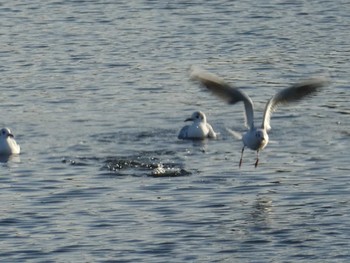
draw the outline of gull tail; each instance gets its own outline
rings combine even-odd
[[[239,140],[243,139],[242,138],[242,134],[233,130],[232,130],[228,128],[225,129],[235,138]]]

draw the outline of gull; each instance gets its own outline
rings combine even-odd
[[[214,94],[225,101],[229,104],[235,104],[241,101],[244,103],[245,109],[245,120],[248,131],[243,134],[230,130],[228,131],[236,138],[242,139],[243,143],[239,165],[241,168],[244,149],[246,147],[257,152],[255,167],[257,167],[259,160],[259,152],[265,148],[269,141],[268,131],[271,129],[270,122],[272,112],[280,105],[298,101],[307,96],[315,93],[322,87],[326,85],[327,81],[323,78],[310,79],[300,83],[291,86],[280,91],[270,98],[266,104],[263,117],[262,125],[259,127],[254,127],[254,110],[253,103],[250,97],[241,90],[231,86],[215,75],[196,69],[191,72],[191,78],[200,82],[205,87]]]
[[[192,125],[187,125],[182,128],[179,133],[178,138],[181,139],[193,139],[202,140],[208,138],[214,138],[214,140],[217,136],[212,127],[208,122],[207,124],[206,115],[201,111],[195,111],[190,118],[188,118],[184,121],[193,121]]]
[[[17,143],[14,138],[14,136],[11,132],[9,128],[2,128],[0,131],[0,155],[6,155],[19,154],[20,152],[20,147]]]

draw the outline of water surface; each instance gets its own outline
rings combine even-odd
[[[11,127],[22,148],[22,155],[1,163],[0,260],[10,262],[294,262],[344,262],[349,260],[350,221],[348,176],[350,169],[348,162],[349,136],[349,36],[348,32],[350,5],[345,1],[244,1],[217,1],[208,2],[104,1],[33,1],[13,1],[0,5],[1,65],[1,125]],[[219,75],[232,84],[243,87],[255,102],[257,124],[261,121],[265,102],[277,91],[310,76],[328,75],[332,83],[317,96],[296,105],[280,108],[272,117],[271,144],[261,153],[259,168],[254,168],[255,152],[246,150],[242,169],[237,169],[242,144],[226,133],[225,126],[243,132],[243,105],[228,106],[202,90],[188,78],[188,70],[193,65],[200,66]],[[194,110],[204,111],[213,127],[221,134],[218,140],[201,143],[177,140],[177,133]]]

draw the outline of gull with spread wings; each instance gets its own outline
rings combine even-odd
[[[265,107],[262,124],[260,127],[254,127],[254,110],[253,103],[250,97],[241,90],[231,86],[215,75],[198,69],[193,69],[191,73],[191,79],[197,80],[205,87],[214,94],[225,101],[229,104],[234,104],[243,101],[245,108],[245,113],[246,125],[249,130],[243,134],[240,134],[234,131],[228,130],[234,136],[242,139],[243,143],[239,165],[241,168],[244,149],[246,147],[257,152],[257,156],[255,164],[256,168],[259,161],[259,152],[266,147],[269,141],[268,131],[270,130],[270,121],[272,112],[280,105],[298,101],[307,96],[315,93],[328,83],[326,79],[320,78],[311,79],[282,90],[269,99]]]

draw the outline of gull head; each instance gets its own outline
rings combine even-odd
[[[256,150],[258,151],[264,149],[268,143],[269,139],[269,137],[265,129],[257,129],[253,128],[244,134],[242,138],[245,147],[246,146],[252,150]]]
[[[267,144],[269,140],[269,137],[267,133],[264,129],[256,129],[255,134],[255,139],[257,144],[256,148],[259,150],[262,150]]]
[[[2,128],[0,132],[0,138],[6,139],[10,137],[10,138],[14,138],[14,136],[11,132],[9,128]]]
[[[185,121],[201,122],[207,123],[206,122],[206,117],[204,113],[200,111],[197,111],[193,113],[189,119],[188,117]]]

